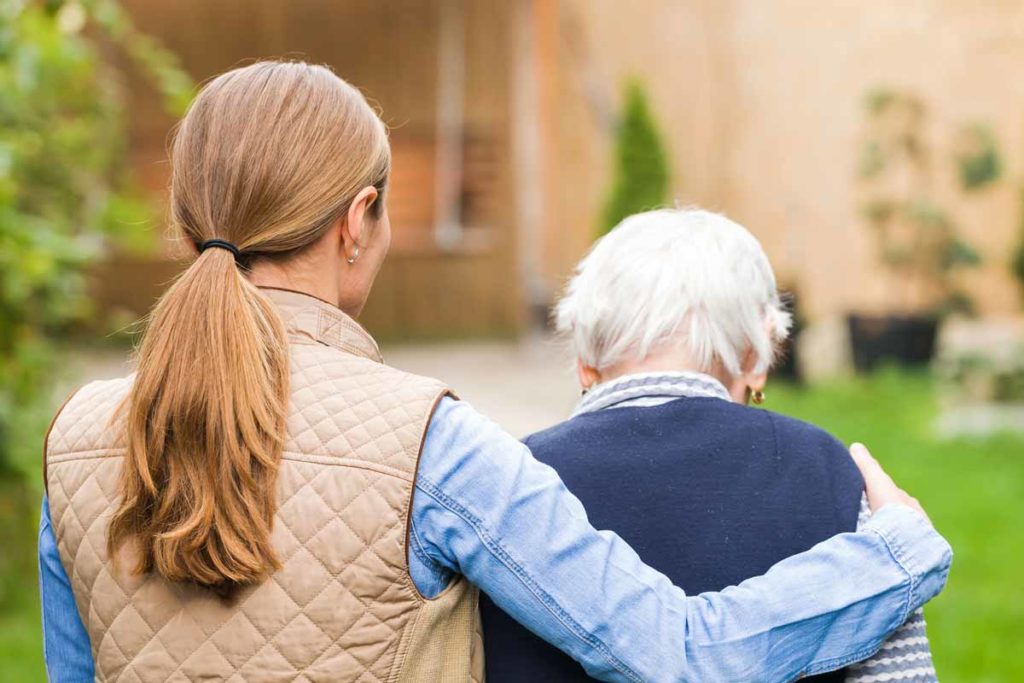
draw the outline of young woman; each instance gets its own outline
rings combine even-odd
[[[868,520],[862,512],[863,481],[843,445],[814,426],[745,404],[764,402],[767,373],[789,331],[790,319],[780,300],[771,266],[759,243],[747,230],[719,214],[693,209],[663,209],[630,216],[597,244],[580,264],[557,308],[556,322],[577,360],[583,395],[572,418],[524,440],[537,459],[552,466],[590,511],[593,525],[615,531],[681,588],[694,595],[735,585],[839,532],[852,531]],[[511,621],[487,600],[482,605],[488,682],[564,683],[589,679],[579,666]],[[917,611],[877,655],[847,671],[829,672],[822,681],[932,683],[936,680],[922,614]]]
[[[867,456],[862,460],[877,513],[866,531],[836,537],[735,588],[691,598],[649,567],[616,535],[592,529],[581,506],[551,469],[536,462],[525,447],[451,394],[438,380],[408,375],[383,365],[374,340],[355,322],[389,247],[390,229],[384,198],[391,164],[385,128],[358,91],[321,66],[266,61],[226,73],[205,86],[181,124],[174,143],[171,204],[174,222],[199,255],[155,307],[133,376],[84,386],[59,411],[46,442],[46,484],[40,550],[46,656],[51,680],[235,680],[468,681],[482,678],[476,592],[481,588],[516,619],[576,659],[596,678],[624,681],[781,680],[842,665],[877,648],[905,615],[942,590],[951,550],[911,500]]]

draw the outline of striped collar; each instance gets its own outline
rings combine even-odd
[[[715,398],[730,401],[730,396],[723,384],[711,376],[697,372],[652,372],[626,375],[598,385],[582,397],[576,407],[573,416],[609,408],[615,408],[659,405],[683,397],[698,397]]]

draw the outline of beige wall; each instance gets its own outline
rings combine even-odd
[[[930,106],[929,135],[944,163],[957,125],[975,120],[992,124],[1007,164],[1003,181],[967,200],[942,200],[966,238],[980,250],[987,264],[963,280],[983,314],[1009,314],[1022,306],[1006,265],[1018,236],[1018,188],[1024,184],[1024,77],[1024,3],[1005,0],[924,0],[896,2],[877,0],[635,0],[627,4],[614,0],[563,0],[560,6],[558,92],[553,115],[557,129],[556,190],[548,205],[555,224],[546,244],[548,283],[555,285],[587,246],[608,183],[611,133],[609,118],[626,77],[637,74],[645,81],[671,155],[675,198],[726,212],[755,232],[766,246],[781,281],[798,286],[807,312],[815,316],[855,309],[884,310],[892,289],[876,264],[873,240],[857,215],[856,159],[864,125],[862,95],[877,84],[916,91]],[[952,163],[940,183],[953,189]]]

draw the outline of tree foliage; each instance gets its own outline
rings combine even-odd
[[[599,234],[605,234],[626,217],[638,212],[659,207],[667,198],[669,187],[669,173],[667,157],[661,137],[651,112],[645,92],[639,82],[633,81],[627,85],[624,109],[617,131],[614,154],[613,185],[604,209]]]
[[[147,233],[138,228],[153,219],[153,204],[134,186],[125,158],[127,132],[120,75],[100,55],[98,40],[119,46],[156,83],[171,111],[180,111],[192,91],[191,83],[174,59],[149,38],[137,32],[116,1],[102,0],[76,2],[9,0],[0,3],[0,474],[12,470],[12,424],[39,399],[49,397],[53,339],[90,314],[86,290],[86,269],[114,243],[131,243]]]

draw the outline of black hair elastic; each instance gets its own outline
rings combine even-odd
[[[199,247],[200,254],[209,248],[222,248],[232,253],[237,262],[240,257],[241,253],[237,246],[225,240],[215,238],[204,241]]]

